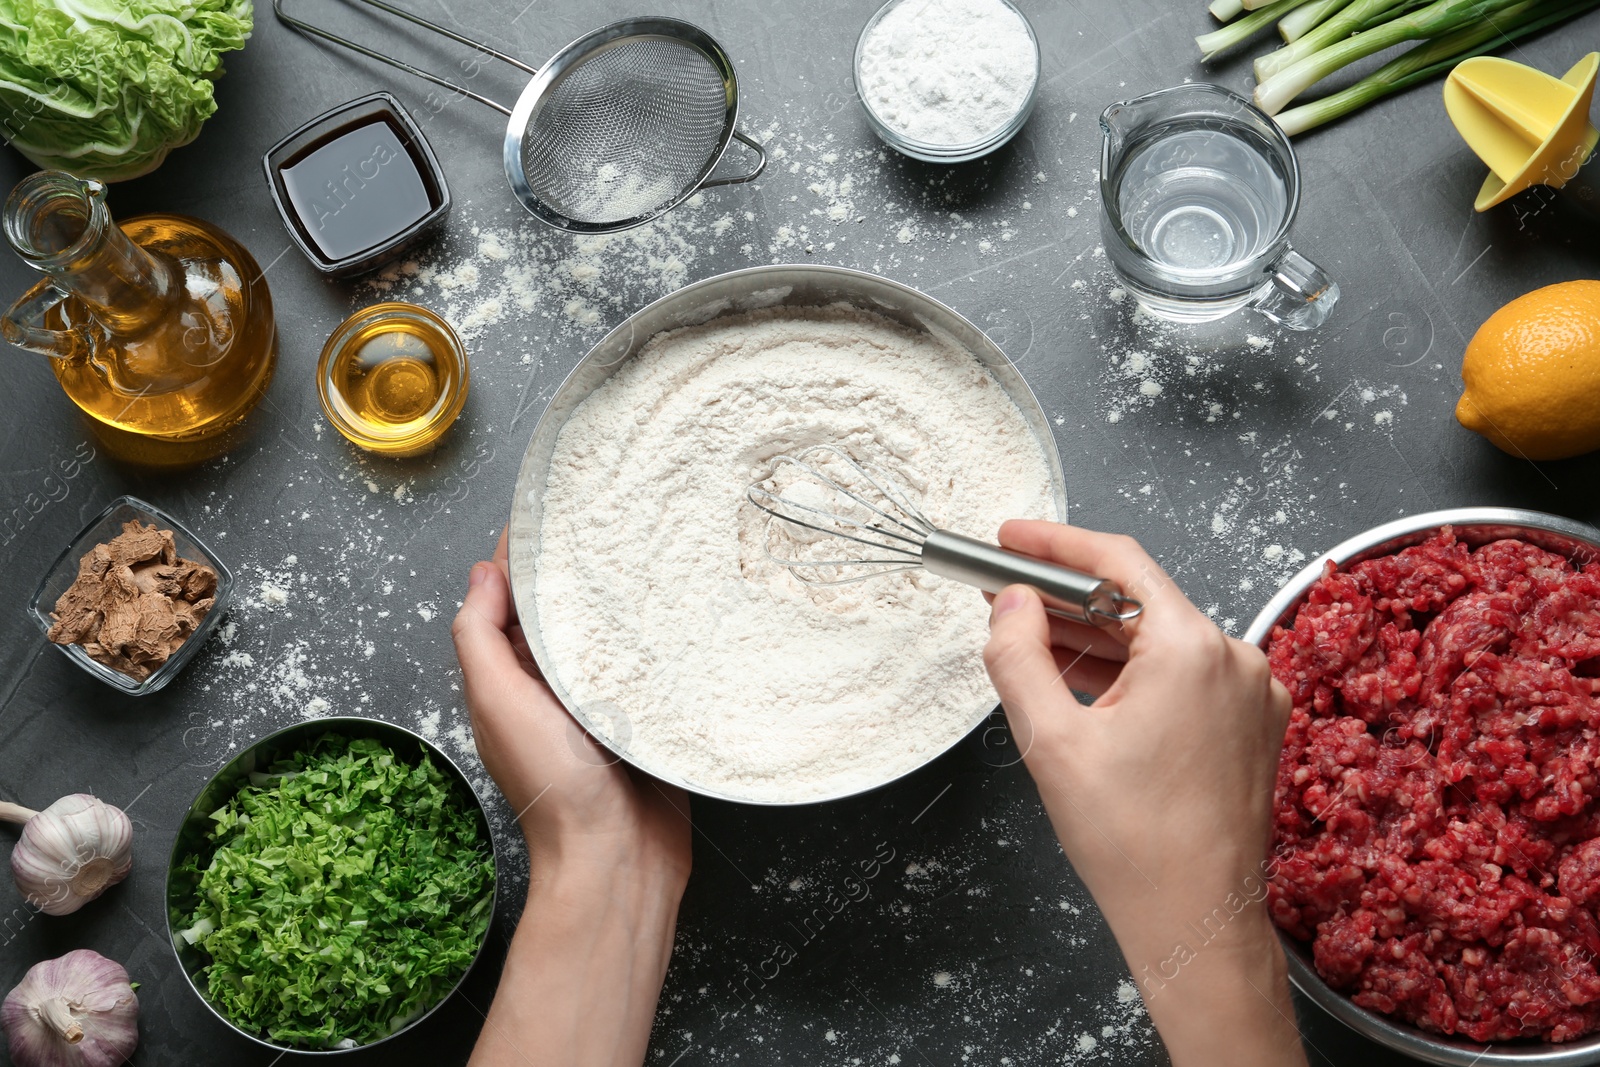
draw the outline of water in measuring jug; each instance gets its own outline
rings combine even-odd
[[[1124,230],[1151,261],[1181,271],[1221,271],[1252,258],[1272,243],[1289,210],[1289,181],[1275,152],[1252,130],[1208,118],[1153,126],[1125,152],[1112,182]]]

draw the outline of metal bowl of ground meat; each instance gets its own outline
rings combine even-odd
[[[1600,1065],[1600,779],[1600,530],[1559,516],[1508,508],[1458,508],[1395,520],[1349,539],[1313,560],[1264,607],[1244,637],[1263,648],[1296,702],[1280,764],[1267,902],[1286,949],[1292,982],[1316,1004],[1370,1040],[1427,1063],[1465,1067]]]

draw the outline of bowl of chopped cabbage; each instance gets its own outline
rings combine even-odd
[[[336,717],[309,721],[272,733],[235,754],[206,784],[185,816],[174,844],[166,888],[169,936],[183,972],[203,1003],[226,1024],[259,1045],[299,1053],[340,1053],[382,1042],[419,1023],[454,993],[481,953],[495,914],[496,852],[483,806],[465,776],[440,749],[408,730],[376,719]]]

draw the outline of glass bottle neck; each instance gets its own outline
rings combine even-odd
[[[58,171],[42,171],[23,179],[6,202],[3,227],[10,243],[27,264],[48,275],[56,287],[77,297],[100,324],[114,334],[133,334],[159,317],[176,284],[170,264],[139,247],[113,222],[105,203],[105,185],[95,180],[84,181]]]

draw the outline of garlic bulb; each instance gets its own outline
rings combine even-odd
[[[139,1005],[124,967],[90,950],[80,949],[33,966],[0,1006],[0,1026],[8,1034],[10,1055],[16,1067],[121,1067],[138,1044],[137,1024]]]
[[[38,813],[14,804],[0,802],[0,820],[24,823],[22,834],[11,855],[12,874],[25,899],[49,915],[64,915],[75,911],[127,876],[131,867],[132,824],[124,812],[87,794],[70,794]]]

